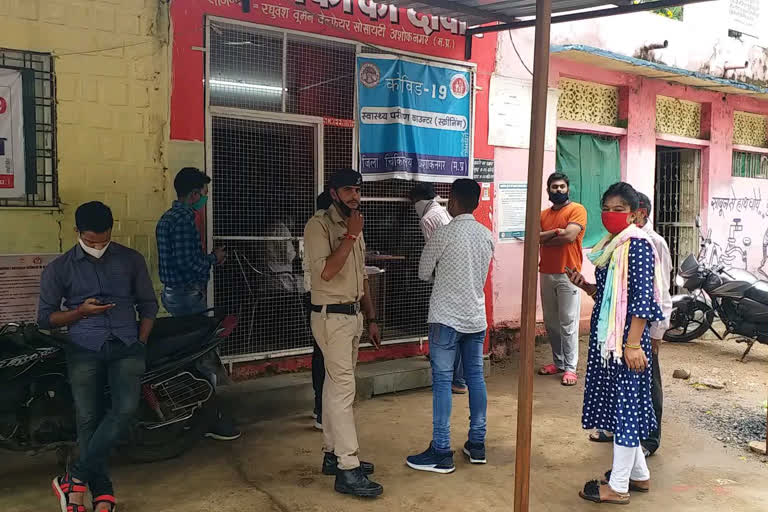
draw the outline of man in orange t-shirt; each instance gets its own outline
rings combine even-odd
[[[553,352],[553,363],[542,367],[539,372],[542,376],[563,373],[562,385],[571,386],[576,385],[578,377],[576,372],[579,353],[579,328],[581,293],[570,281],[565,269],[580,271],[582,266],[582,242],[587,221],[587,212],[583,205],[569,201],[569,179],[564,173],[553,173],[547,180],[548,193],[553,206],[541,213],[540,282],[541,299],[545,325]]]

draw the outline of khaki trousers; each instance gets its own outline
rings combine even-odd
[[[323,452],[333,452],[338,458],[338,467],[344,471],[359,467],[358,451],[359,450],[353,408],[355,393],[355,368],[357,361],[360,338],[363,328],[363,318],[361,314],[356,315],[328,314],[324,312],[312,312],[311,323],[313,335],[324,356],[326,374],[323,388],[322,419],[324,438]]]

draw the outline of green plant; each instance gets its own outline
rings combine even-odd
[[[683,13],[684,9],[681,5],[677,7],[673,7],[663,8],[653,10],[653,12],[659,15],[672,19],[679,21],[683,21]],[[656,0],[634,0],[634,4],[641,4],[651,2]]]

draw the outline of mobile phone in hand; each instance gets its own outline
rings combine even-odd
[[[569,276],[573,274],[573,270],[570,267],[566,266],[563,268],[565,269],[565,273]]]

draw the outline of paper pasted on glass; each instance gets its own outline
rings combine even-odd
[[[7,69],[0,69],[0,198],[16,198],[23,197],[25,193],[24,125],[22,86],[22,74],[18,71]]]
[[[360,169],[365,179],[372,181],[395,178],[423,181],[451,182],[458,178],[471,177],[470,154],[471,126],[470,108],[471,104],[471,77],[467,68],[386,55],[360,55],[357,60],[359,118]]]

